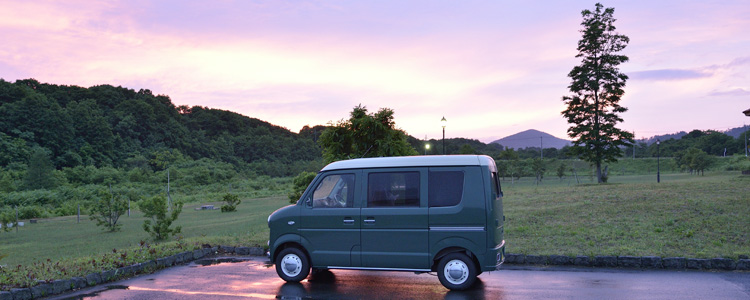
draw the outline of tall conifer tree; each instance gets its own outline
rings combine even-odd
[[[574,67],[568,75],[573,80],[569,86],[570,96],[564,96],[563,100],[568,107],[561,113],[572,126],[566,131],[573,140],[573,150],[585,160],[595,165],[598,183],[606,182],[606,178],[602,172],[602,163],[616,161],[621,154],[621,146],[632,144],[633,134],[616,127],[617,123],[624,121],[619,115],[628,109],[619,105],[628,77],[617,68],[620,64],[628,61],[628,56],[617,54],[624,49],[629,41],[627,36],[615,32],[614,8],[603,8],[602,4],[596,3],[594,11],[586,10],[582,11],[582,37],[578,44],[576,57],[582,59],[581,64]]]

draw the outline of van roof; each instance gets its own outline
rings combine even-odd
[[[391,157],[363,158],[338,161],[331,163],[324,167],[321,171],[368,168],[404,167],[455,166],[487,166],[492,172],[496,172],[496,168],[494,160],[488,156],[484,155],[433,155],[429,156],[409,156]]]

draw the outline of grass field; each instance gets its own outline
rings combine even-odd
[[[580,185],[571,175],[563,179],[549,178],[537,185],[533,179],[525,178],[512,184],[509,179],[503,182],[507,249],[509,253],[535,254],[592,255],[652,255],[666,257],[676,256],[706,258],[723,257],[736,259],[740,255],[750,255],[750,176],[742,176],[735,172],[717,172],[699,176],[684,174],[662,174],[662,182],[657,184],[655,176],[612,176],[608,184],[593,184],[589,178],[580,178]],[[122,231],[113,233],[104,232],[84,215],[78,224],[75,216],[42,219],[36,224],[27,224],[18,231],[0,232],[0,254],[7,255],[0,263],[7,266],[24,265],[43,260],[62,261],[95,256],[117,249],[137,247],[142,240],[151,243],[149,235],[142,229],[143,218],[137,210],[129,217],[121,217]],[[176,224],[182,226],[183,241],[196,244],[203,243],[227,245],[265,245],[268,236],[267,217],[272,211],[288,204],[288,198],[281,196],[243,200],[235,213],[222,213],[218,210],[195,211],[201,204],[213,204],[218,208],[222,203],[191,203],[186,205]]]
[[[563,180],[549,179],[537,186],[533,179],[504,183],[507,251],[513,253],[548,255],[552,254],[575,255],[626,255],[674,257],[678,256],[704,258],[724,257],[737,259],[739,255],[750,255],[750,176],[743,176],[736,172],[717,172],[699,176],[684,174],[662,174],[660,183],[656,183],[656,176],[614,176],[608,184],[577,184],[569,177]]]
[[[82,216],[78,224],[76,216],[60,217],[40,220],[36,225],[27,223],[16,234],[15,230],[5,233],[0,233],[0,253],[9,255],[1,260],[0,264],[11,266],[49,259],[56,261],[61,259],[88,256],[109,252],[113,249],[121,249],[138,246],[141,240],[151,243],[151,238],[142,228],[144,219],[139,211],[133,211],[130,217],[123,215],[119,221],[123,226],[120,232],[105,232],[86,216]],[[204,204],[212,204],[218,208],[222,203],[196,203],[186,204],[175,225],[182,226],[182,235],[185,240],[190,242],[230,245],[264,245],[268,238],[267,219],[269,214],[280,207],[289,204],[286,196],[255,199],[245,199],[238,207],[238,212],[222,213],[218,210],[194,210]]]

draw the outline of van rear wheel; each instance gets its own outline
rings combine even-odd
[[[476,280],[477,274],[477,269],[473,261],[466,255],[462,253],[452,253],[443,257],[440,261],[438,267],[438,277],[442,285],[451,290],[464,290],[472,286]]]
[[[282,250],[276,258],[275,262],[277,274],[284,280],[290,282],[298,282],[304,279],[308,276],[310,269],[310,264],[304,252],[297,248],[287,248]]]

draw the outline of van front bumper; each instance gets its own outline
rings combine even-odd
[[[497,253],[496,255],[496,259],[495,270],[498,270],[504,262],[505,260],[505,241],[503,240],[500,245],[494,248],[495,252]]]

